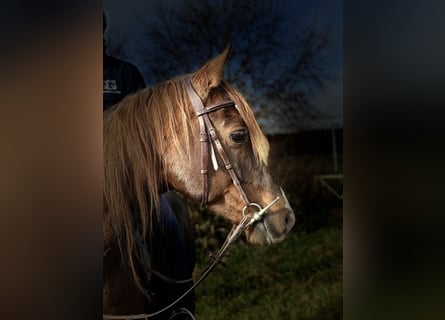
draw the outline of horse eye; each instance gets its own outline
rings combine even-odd
[[[238,144],[242,144],[243,143],[247,140],[248,134],[249,133],[245,130],[237,130],[239,131],[235,131],[230,134],[230,137],[232,141]]]

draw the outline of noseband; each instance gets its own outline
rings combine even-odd
[[[200,275],[194,284],[185,292],[169,305],[151,314],[121,315],[110,315],[104,314],[102,319],[147,319],[155,316],[167,310],[173,306],[187,295],[204,280],[217,265],[221,263],[230,245],[239,238],[242,233],[253,224],[262,220],[264,215],[281,197],[277,197],[270,203],[263,208],[259,204],[250,202],[247,197],[223,147],[210,118],[208,113],[227,107],[237,107],[233,101],[227,101],[207,107],[205,107],[201,99],[192,86],[190,78],[187,76],[182,79],[194,111],[199,121],[200,133],[201,155],[202,194],[201,203],[203,207],[207,205],[208,201],[208,163],[209,153],[212,152],[212,143],[214,144],[219,155],[234,184],[237,189],[244,204],[241,221],[238,225],[234,225],[218,252],[210,254],[214,260]],[[165,281],[175,283],[181,283],[193,281],[193,279],[179,280],[173,280],[154,270],[150,270],[153,274],[161,278]],[[246,210],[251,207],[259,209],[250,216],[246,215]]]

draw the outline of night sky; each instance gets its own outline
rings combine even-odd
[[[328,118],[311,120],[308,127],[314,129],[336,127],[342,127],[343,93],[343,9],[341,0],[328,0],[298,1],[288,0],[284,2],[286,14],[301,21],[309,21],[315,19],[321,23],[330,23],[332,27],[331,41],[329,46],[324,52],[323,59],[330,74],[334,74],[335,81],[329,82],[323,90],[311,97],[314,106]],[[146,50],[152,50],[149,43],[143,40],[144,22],[150,19],[158,1],[131,0],[123,2],[115,0],[105,0],[103,5],[107,16],[109,27],[106,34],[108,52],[109,54],[130,62],[137,66],[148,83],[151,83],[143,61],[142,56]],[[175,5],[177,0],[170,0],[171,5]]]

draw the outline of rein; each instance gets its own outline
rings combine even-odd
[[[200,98],[193,88],[189,76],[183,78],[183,82],[185,86],[190,100],[195,113],[198,118],[200,130],[201,157],[202,193],[201,205],[204,207],[208,201],[208,163],[209,147],[211,153],[213,148],[212,143],[214,144],[219,155],[223,162],[226,169],[239,193],[242,200],[245,206],[242,211],[242,219],[240,223],[232,228],[218,252],[210,254],[214,261],[200,274],[200,276],[193,285],[174,301],[165,307],[155,312],[147,314],[123,315],[113,315],[103,314],[103,319],[129,320],[138,319],[147,319],[159,315],[173,306],[181,300],[199,285],[222,260],[225,256],[230,245],[238,239],[245,230],[255,223],[261,221],[267,210],[275,204],[281,198],[277,196],[273,201],[263,208],[259,204],[250,202],[247,197],[223,147],[210,118],[208,114],[217,110],[228,107],[237,107],[233,101],[228,101],[207,107],[205,107]],[[178,280],[180,281],[173,280],[154,270],[151,270],[154,275],[168,282],[183,283],[192,281],[194,279]],[[250,207],[260,209],[250,216],[246,215],[245,211]]]
[[[237,226],[233,226],[225,241],[217,253],[212,256],[214,260],[202,273],[199,279],[186,291],[173,302],[167,306],[153,313],[147,314],[123,315],[110,315],[104,314],[102,319],[117,319],[122,320],[145,319],[156,316],[170,308],[182,299],[200,284],[210,273],[217,265],[221,263],[223,258],[226,254],[229,246],[239,238],[243,231],[256,222],[260,221],[269,208],[275,204],[280,199],[278,196],[269,204],[251,217],[244,215],[241,221]]]

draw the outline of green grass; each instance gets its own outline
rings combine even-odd
[[[326,227],[310,234],[300,235],[293,231],[283,242],[267,247],[258,247],[245,244],[237,243],[229,250],[230,256],[225,259],[226,265],[217,267],[196,290],[196,319],[304,319],[309,320],[342,319],[342,230],[338,227]],[[210,261],[200,253],[196,269],[199,273]]]
[[[337,199],[319,184],[314,182],[314,175],[332,172],[332,160],[330,156],[282,156],[271,161],[271,172],[277,182],[283,187],[296,215],[296,224],[293,230],[283,242],[267,247],[258,247],[246,244],[241,238],[230,250],[230,256],[225,259],[226,266],[218,266],[196,290],[196,318],[201,320],[240,319],[272,319],[331,320],[342,319],[343,311],[342,260],[342,201]],[[211,262],[207,256],[209,251],[218,249],[230,229],[230,225],[221,218],[206,210],[202,211],[190,204],[191,219],[194,227],[196,239],[197,258],[196,273],[201,271]]]

